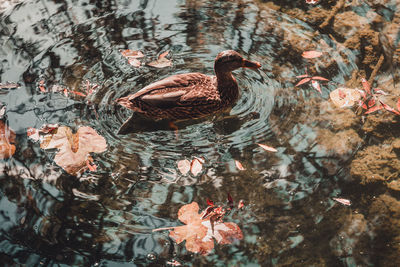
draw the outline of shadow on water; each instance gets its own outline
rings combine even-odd
[[[329,198],[340,193],[339,180],[347,176],[347,171],[340,166],[347,158],[333,157],[317,144],[316,131],[325,126],[311,104],[316,95],[307,91],[295,91],[293,77],[304,73],[305,65],[300,56],[290,51],[290,43],[306,40],[317,47],[322,43],[332,50],[334,45],[326,35],[315,37],[310,26],[272,10],[261,10],[252,1],[66,1],[36,1],[23,2],[4,12],[0,21],[1,60],[0,67],[1,81],[21,82],[21,86],[0,95],[0,100],[7,105],[6,122],[17,134],[17,151],[12,159],[1,161],[0,196],[0,259],[11,265],[15,263],[30,266],[65,264],[79,266],[114,266],[162,264],[176,256],[184,263],[196,265],[243,265],[248,264],[275,265],[283,258],[322,258],[331,265],[338,263],[329,246],[329,239],[337,230],[328,218],[338,218],[340,212],[332,209],[334,204]],[[241,97],[229,114],[178,124],[178,134],[170,129],[167,122],[155,123],[137,117],[126,135],[116,135],[122,122],[131,117],[131,111],[116,106],[115,100],[172,74],[191,72],[213,73],[213,61],[218,52],[233,48],[252,60],[261,61],[263,68],[258,74],[239,70],[234,74],[241,88]],[[242,198],[248,204],[242,212],[228,218],[240,225],[245,237],[243,241],[229,246],[216,246],[215,252],[206,258],[188,253],[183,246],[174,244],[165,232],[151,233],[151,229],[178,225],[176,212],[183,205],[196,200],[203,208],[208,197],[217,203],[226,201],[227,192],[237,201]],[[43,151],[25,136],[27,127],[39,128],[46,123],[56,123],[76,129],[80,126],[90,126],[107,139],[108,148],[106,152],[94,155],[99,171],[92,173],[87,172],[77,178],[68,175],[53,162],[54,152]],[[353,58],[334,52],[335,65],[324,72],[339,84],[356,68]],[[196,177],[180,174],[176,166],[177,160],[205,157],[204,172]],[[145,55],[141,68],[131,67],[120,53],[121,49],[141,50]],[[86,80],[99,85],[95,94],[85,97],[74,95],[65,96],[57,90],[58,86],[83,93]],[[173,67],[157,69],[145,65],[167,49],[172,57]],[[256,143],[266,143],[278,149],[277,153],[265,153]],[[240,160],[247,169],[240,172],[236,171],[234,160]],[[49,93],[43,93],[37,88],[40,80],[45,81]],[[327,84],[323,95],[324,99],[335,85]]]

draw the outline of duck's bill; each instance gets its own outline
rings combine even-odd
[[[261,66],[261,64],[259,62],[251,61],[245,59],[243,60],[243,64],[242,66],[247,68],[254,69],[254,70],[260,68]]]

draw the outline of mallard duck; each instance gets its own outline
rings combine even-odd
[[[232,76],[232,71],[243,67],[253,69],[257,69],[261,67],[260,63],[247,60],[242,57],[238,52],[231,50],[227,50],[218,54],[215,60],[214,65],[215,76],[211,76],[200,73],[190,73],[173,75],[149,85],[134,94],[115,100],[121,105],[143,115],[148,118],[155,120],[167,119],[173,121],[198,118],[215,113],[219,111],[223,111],[232,106],[238,98],[239,94],[239,89],[236,79]],[[130,117],[121,128],[132,119]]]

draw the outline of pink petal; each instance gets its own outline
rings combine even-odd
[[[191,163],[190,170],[193,175],[196,176],[200,173],[201,173],[203,164],[204,162],[205,161],[199,158],[194,158]]]

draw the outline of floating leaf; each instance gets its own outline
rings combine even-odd
[[[235,159],[235,164],[238,170],[242,171],[245,170],[245,169],[241,163],[240,161],[236,160]]]
[[[166,55],[168,55],[169,51],[167,51],[161,54],[160,55],[157,60],[149,63],[147,64],[150,66],[158,68],[163,68],[167,67],[172,66],[172,61],[166,58]]]
[[[16,148],[14,144],[15,140],[15,134],[1,119],[0,121],[0,159],[5,159],[11,157],[15,152]]]
[[[194,158],[191,163],[190,166],[190,170],[193,175],[196,176],[200,173],[201,173],[203,164],[204,163],[204,159],[200,158]]]
[[[364,114],[369,114],[374,112],[383,108],[383,106],[381,105],[377,105],[367,110]]]
[[[400,112],[394,109],[388,105],[384,103],[381,101],[380,102],[383,107],[384,108],[388,111],[389,111],[398,115],[400,115]]]
[[[12,82],[9,82],[5,83],[0,83],[0,89],[11,89],[20,87],[20,85],[21,84]]]
[[[238,209],[242,209],[244,206],[244,201],[242,200],[240,200],[238,204]]]
[[[98,135],[96,131],[90,127],[80,127],[77,132],[78,133],[73,134],[70,128],[65,126],[60,126],[55,133],[51,133],[44,136],[40,145],[42,149],[58,149],[54,159],[55,163],[64,169],[68,173],[72,175],[76,175],[82,172],[87,168],[97,168],[90,164],[93,161],[90,156],[90,152],[99,153],[104,152],[107,147],[106,141],[102,136]],[[87,166],[89,160],[90,167]]]
[[[178,161],[177,165],[180,172],[184,175],[186,175],[190,170],[190,166],[191,164],[189,160],[185,159],[186,160],[182,160]]]
[[[46,89],[44,85],[45,85],[45,81],[44,80],[40,80],[39,83],[38,89],[39,88],[41,92],[46,92]]]
[[[315,89],[322,94],[321,88],[319,82],[314,80],[312,80],[311,83],[314,89]]]
[[[214,247],[213,237],[220,244],[229,244],[236,240],[242,239],[243,235],[241,229],[234,223],[230,222],[224,223],[220,221],[213,221],[213,225],[209,219],[202,219],[202,215],[198,213],[199,207],[195,201],[191,203],[183,206],[178,210],[178,217],[180,221],[187,225],[174,227],[169,236],[175,240],[179,244],[186,240],[186,249],[189,251],[205,255],[211,252]]]
[[[78,91],[69,91],[69,92],[79,96],[85,97],[87,95],[83,93]]]
[[[302,53],[302,57],[307,58],[307,59],[320,57],[323,53],[318,51],[305,51]]]
[[[134,67],[140,67],[141,65],[141,63],[138,59],[134,58],[129,58],[128,61],[129,64]]]
[[[358,90],[347,88],[338,88],[336,89],[330,93],[330,98],[335,106],[339,107],[340,108],[347,107],[351,107],[352,106],[360,100],[361,96],[360,92]]]
[[[361,79],[363,88],[367,94],[371,94],[371,89],[370,85],[366,79],[364,78]]]
[[[334,198],[332,199],[344,205],[349,206],[351,205],[351,201],[347,199],[341,198]]]
[[[120,50],[121,55],[127,58],[140,58],[144,57],[144,55],[141,51],[129,50],[131,49],[128,49],[124,50]]]
[[[306,78],[310,76],[308,74],[304,74],[302,75],[296,76],[296,78]]]
[[[179,262],[175,260],[170,260],[172,261],[167,261],[166,264],[168,265],[175,266],[179,266],[183,265]]]
[[[315,80],[328,81],[330,80],[323,77],[319,76],[314,76],[310,79]]]
[[[312,79],[310,78],[305,78],[301,80],[294,86],[299,86],[308,82]]]
[[[262,144],[258,144],[260,147],[267,151],[273,152],[277,152],[277,149],[273,148],[273,147]]]

